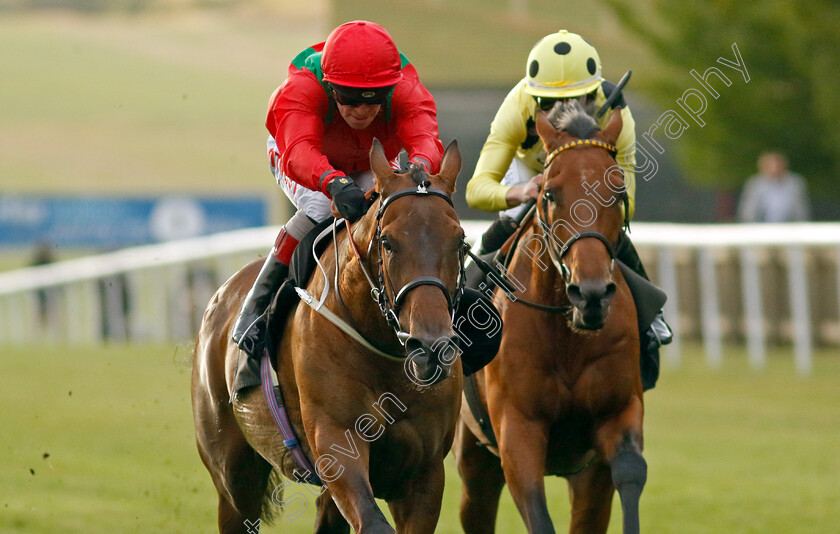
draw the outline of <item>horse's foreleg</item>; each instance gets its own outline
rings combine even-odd
[[[512,496],[525,522],[529,533],[551,534],[555,533],[547,508],[544,483],[548,430],[544,422],[528,420],[517,413],[507,416],[508,421],[497,433],[503,470]]]
[[[366,443],[356,440],[350,431],[328,430],[322,427],[318,429],[314,445],[316,461],[315,468],[321,480],[325,483],[336,505],[355,532],[362,534],[393,534],[394,530],[390,525],[376,503],[368,474],[369,449]]]
[[[603,424],[597,431],[598,443],[611,468],[612,483],[619,493],[623,514],[623,534],[638,534],[640,530],[639,511],[639,501],[647,476],[647,466],[642,454],[642,430],[643,406],[639,397],[633,397],[627,408],[617,417]]]
[[[460,508],[460,517],[462,526],[466,534],[494,534],[500,495],[505,483],[504,475],[499,458],[477,443],[478,439],[461,419],[458,424],[454,448],[459,472],[463,483]]]
[[[445,477],[442,458],[422,471],[419,475],[412,479],[407,488],[407,495],[401,499],[389,501],[388,505],[392,513],[397,531],[401,534],[434,534],[440,513]]]
[[[606,534],[609,523],[614,489],[612,482],[610,466],[600,463],[577,474],[567,477],[570,489],[571,511],[570,534]]]
[[[341,513],[333,500],[329,491],[325,491],[324,493],[317,497],[317,514],[315,526],[315,534],[348,534],[350,529],[349,525]]]

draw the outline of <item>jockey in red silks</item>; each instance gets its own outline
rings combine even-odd
[[[374,186],[368,153],[375,137],[382,143],[387,157],[397,166],[400,151],[406,149],[410,161],[421,166],[429,173],[438,173],[444,147],[439,139],[435,101],[421,82],[413,65],[399,52],[387,31],[376,23],[356,21],[341,25],[331,32],[326,41],[303,50],[290,64],[287,77],[270,98],[266,124],[269,134],[267,147],[272,175],[298,210],[281,230],[253,286],[245,299],[232,335],[233,340],[250,356],[259,359],[264,347],[264,323],[258,320],[268,306],[273,295],[288,275],[292,254],[299,241],[318,224],[331,216],[330,198],[342,217],[354,223],[365,213],[367,206],[363,191]]]

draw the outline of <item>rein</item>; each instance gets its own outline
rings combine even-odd
[[[459,273],[454,300],[451,296],[449,290],[444,282],[435,276],[421,276],[407,283],[397,291],[392,299],[388,292],[387,286],[394,288],[389,275],[384,266],[383,251],[383,241],[381,233],[381,221],[388,207],[397,199],[408,196],[434,196],[444,199],[454,210],[454,205],[450,196],[441,190],[429,187],[430,181],[424,180],[414,188],[408,188],[397,191],[380,202],[377,214],[374,240],[377,246],[378,254],[378,286],[374,286],[371,276],[366,272],[357,248],[353,247],[371,289],[371,296],[378,304],[381,312],[386,321],[394,330],[400,342],[403,346],[410,335],[401,329],[398,317],[399,311],[408,293],[415,288],[425,285],[431,285],[439,288],[445,296],[450,314],[454,321],[454,315],[464,291],[465,277],[465,242],[459,249]]]
[[[424,285],[430,285],[440,288],[446,298],[449,312],[454,321],[454,315],[464,291],[466,243],[462,241],[459,254],[459,275],[454,299],[450,294],[449,290],[443,281],[433,276],[421,276],[409,282],[397,291],[392,299],[388,292],[387,285],[394,287],[384,265],[382,250],[381,221],[386,210],[394,200],[407,196],[435,196],[445,199],[449,205],[454,207],[452,200],[444,191],[427,187],[431,184],[425,180],[416,187],[399,190],[380,203],[376,218],[375,238],[368,245],[368,256],[375,241],[379,253],[378,266],[378,284],[374,283],[373,278],[366,267],[352,234],[352,229],[348,221],[344,221],[347,228],[351,248],[370,287],[371,298],[376,301],[385,320],[394,330],[400,344],[404,346],[411,334],[402,330],[398,318],[399,310],[407,295],[411,290]],[[349,324],[323,305],[329,289],[329,279],[323,266],[316,257],[316,261],[325,276],[325,286],[320,301],[303,288],[295,288],[300,298],[334,324],[373,353],[388,359],[401,361],[406,358],[389,354],[375,346],[360,334],[357,325]],[[336,262],[334,281],[337,299],[352,324],[352,317],[342,299],[338,277],[340,262],[337,247],[336,230],[341,220],[336,220],[331,229],[327,229],[316,239],[316,243],[331,230],[334,236],[333,242],[336,252]]]
[[[330,288],[330,279],[315,250],[317,245],[329,232],[334,231],[340,221],[336,220],[332,226],[325,229],[315,240],[312,247],[315,260],[324,277],[325,283],[320,300],[303,288],[295,286],[295,290],[301,300],[372,353],[383,358],[401,362],[404,358],[389,354],[381,350],[374,346],[359,333],[357,328],[349,324],[324,305],[327,296]],[[338,265],[336,265],[336,282],[337,280],[337,271]]]

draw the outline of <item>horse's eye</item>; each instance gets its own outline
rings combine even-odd
[[[382,245],[382,247],[385,251],[390,253],[392,252],[392,248],[390,243],[386,237],[383,237],[381,241]]]
[[[552,202],[552,204],[555,200],[555,198],[552,192],[550,191],[545,191],[544,195],[544,199],[549,202]]]

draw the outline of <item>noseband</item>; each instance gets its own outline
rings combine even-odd
[[[390,195],[380,203],[376,218],[375,236],[370,245],[376,244],[378,252],[378,286],[374,286],[370,276],[364,272],[371,286],[371,297],[377,301],[381,312],[388,323],[394,329],[401,344],[405,344],[410,335],[401,329],[398,317],[399,312],[409,292],[418,287],[426,285],[437,287],[442,291],[446,299],[450,315],[454,317],[454,312],[457,308],[464,290],[465,278],[465,257],[468,246],[462,236],[462,242],[459,248],[459,274],[454,299],[450,294],[449,290],[444,282],[435,276],[421,276],[407,283],[397,291],[392,299],[388,292],[387,286],[394,287],[391,278],[384,265],[383,242],[381,231],[381,221],[388,207],[397,199],[408,196],[434,196],[442,198],[454,209],[454,205],[450,196],[441,190],[428,187],[432,184],[428,180],[424,180],[414,188],[408,188],[400,190]]]

